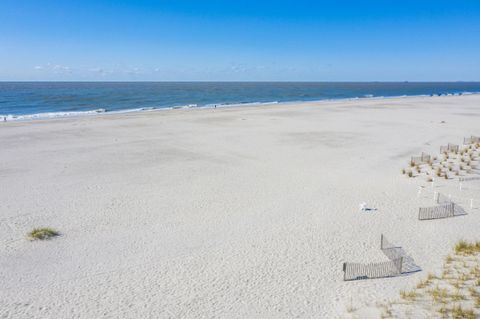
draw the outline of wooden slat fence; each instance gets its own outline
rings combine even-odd
[[[448,143],[448,145],[444,146],[440,146],[440,153],[451,152],[458,152],[459,148],[459,145],[455,145],[455,144]]]
[[[397,276],[401,274],[401,269],[403,262],[403,258],[383,262],[371,263],[366,264],[358,263],[343,263],[344,281],[380,278],[384,278],[388,277]]]
[[[423,207],[419,208],[419,212],[418,217],[419,220],[426,220],[439,219],[453,217],[457,216],[466,215],[465,210],[459,205],[452,202],[448,202],[438,206],[428,207]]]
[[[415,165],[424,163],[428,163],[431,159],[431,156],[427,154],[422,152],[421,156],[412,156],[411,158],[411,162],[415,164]]]
[[[349,262],[343,263],[344,281],[358,280],[365,279],[383,278],[397,276],[402,273],[405,257],[402,253],[403,251],[400,247],[396,247],[387,240],[382,233],[381,238],[380,248],[389,260],[388,261],[371,263],[351,263]]]
[[[437,193],[436,199],[436,203],[441,204],[445,204],[452,203],[452,202],[451,198],[444,195],[440,193]]]
[[[480,176],[476,176],[472,177],[460,177],[459,180],[461,182],[472,181],[476,180],[480,180]]]
[[[471,144],[480,143],[480,137],[475,136],[471,136],[471,137],[464,138],[464,143],[462,144],[466,145]]]

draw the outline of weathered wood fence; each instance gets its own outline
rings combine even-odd
[[[358,280],[365,279],[383,278],[401,275],[402,271],[403,257],[398,259],[381,262],[364,264],[360,263],[343,263],[344,281]]]
[[[452,203],[452,202],[451,198],[444,195],[438,192],[436,193],[436,197],[435,199],[436,203],[441,204],[445,204]]]
[[[465,145],[477,143],[480,143],[480,137],[475,136],[471,136],[471,137],[464,138],[464,140],[463,144]]]
[[[445,146],[440,146],[440,153],[451,152],[458,152],[459,148],[459,145],[457,145],[449,143]]]
[[[471,177],[461,177],[459,178],[459,182],[465,182],[469,181],[480,180],[480,176],[475,176]]]
[[[411,159],[411,163],[414,163],[415,165],[425,163],[427,163],[431,160],[431,156],[427,154],[422,152],[421,156],[412,156]]]
[[[459,205],[452,202],[447,202],[438,206],[428,207],[420,207],[418,217],[419,220],[426,220],[439,219],[453,217],[457,216],[466,215],[465,210]]]
[[[401,248],[393,245],[387,240],[382,233],[381,238],[380,248],[389,260],[384,262],[364,263],[353,263],[347,262],[343,263],[344,281],[358,280],[365,279],[383,278],[397,276],[403,273],[404,256],[400,253],[404,251],[398,248]]]

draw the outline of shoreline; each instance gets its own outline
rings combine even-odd
[[[434,94],[407,95],[393,96],[374,96],[316,100],[302,101],[288,101],[254,102],[223,104],[210,104],[203,106],[195,106],[189,105],[183,106],[161,107],[154,107],[134,108],[121,110],[111,111],[102,108],[98,109],[83,111],[61,112],[50,112],[30,114],[14,115],[0,115],[0,123],[43,121],[91,117],[107,115],[115,115],[159,112],[185,110],[196,110],[225,109],[230,109],[254,107],[282,106],[287,105],[320,104],[338,102],[338,103],[361,100],[361,101],[378,100],[389,100],[409,98],[436,98],[462,96],[469,96],[480,95],[480,92],[464,92],[460,93]]]

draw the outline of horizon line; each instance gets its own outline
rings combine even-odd
[[[228,80],[166,80],[0,80],[0,83],[480,83],[480,80],[468,80],[424,81],[397,80],[391,81],[383,81],[379,80],[367,81],[309,81],[285,80]]]

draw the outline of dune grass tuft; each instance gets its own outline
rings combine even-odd
[[[462,254],[469,255],[480,252],[480,243],[479,241],[471,243],[461,240],[456,244],[455,248],[455,252],[458,254]]]
[[[430,314],[424,318],[436,318],[467,319],[480,318],[480,241],[459,241],[455,247],[455,254],[446,256],[443,268],[443,274],[439,276],[429,273],[427,277],[417,283],[416,288],[411,291],[400,291],[400,298],[380,305],[382,313],[382,318],[412,318],[414,310],[422,308]],[[393,312],[399,316],[392,316]]]
[[[61,234],[57,231],[51,228],[45,227],[47,228],[35,228],[27,234],[27,237],[32,240],[47,240],[60,235]]]
[[[475,314],[472,309],[463,309],[460,304],[459,306],[455,306],[452,310],[452,318],[457,319],[473,319],[477,318]]]

